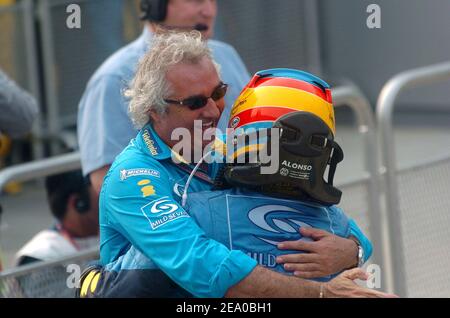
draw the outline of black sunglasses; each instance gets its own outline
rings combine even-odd
[[[211,98],[215,101],[222,99],[225,95],[227,91],[228,85],[224,83],[221,83],[215,88],[210,97],[206,97],[201,95],[195,96],[190,97],[180,101],[177,100],[165,99],[164,100],[166,103],[175,104],[186,106],[191,110],[195,110],[199,109],[203,107],[208,103],[208,99]]]

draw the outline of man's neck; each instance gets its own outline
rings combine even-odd
[[[148,30],[149,31],[152,33],[155,33],[156,31],[156,27],[157,25],[153,23],[149,22],[147,22],[146,21],[145,26]]]

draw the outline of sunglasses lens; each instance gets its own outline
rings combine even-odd
[[[198,109],[204,107],[207,103],[208,102],[207,98],[203,97],[195,97],[184,103],[192,110]]]
[[[216,88],[212,94],[211,97],[214,101],[216,101],[224,97],[226,93],[227,89],[227,85],[224,84],[219,87]]]
[[[186,106],[190,109],[192,110],[196,110],[201,108],[205,106],[208,102],[209,97],[200,96],[196,96],[189,98],[182,101],[170,100],[171,99],[164,100],[169,103],[173,103]],[[227,84],[222,84],[213,91],[211,96],[210,97],[211,98],[215,101],[217,101],[224,97],[227,91]]]

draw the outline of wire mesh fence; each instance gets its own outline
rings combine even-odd
[[[446,158],[423,164],[419,166],[398,172],[399,205],[402,223],[402,237],[393,237],[392,240],[402,239],[405,270],[407,297],[450,297],[450,276],[448,272],[450,265],[450,155]]]
[[[242,57],[250,72],[253,73],[265,68],[282,67],[298,68],[308,70],[315,61],[310,60],[315,57],[310,54],[310,48],[319,44],[311,42],[319,41],[315,36],[313,23],[309,23],[309,18],[315,14],[309,10],[308,0],[283,0],[279,1],[265,0],[228,0],[218,2],[219,9],[217,35],[221,39],[233,45]]]
[[[71,298],[75,297],[75,292],[79,277],[82,272],[90,263],[95,262],[98,257],[98,247],[90,250],[85,251],[53,261],[39,262],[23,266],[0,273],[0,298]]]

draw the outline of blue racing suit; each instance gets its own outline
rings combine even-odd
[[[327,207],[314,202],[310,202],[270,197],[256,192],[240,188],[235,188],[221,191],[206,191],[189,194],[186,209],[208,236],[222,243],[231,249],[241,250],[256,260],[261,265],[276,271],[287,274],[282,265],[275,262],[278,255],[299,253],[299,251],[287,250],[278,250],[277,244],[283,241],[304,240],[308,241],[312,239],[300,236],[299,227],[310,227],[324,230],[335,235],[346,238],[352,235],[358,239],[364,251],[364,262],[368,259],[372,252],[372,246],[370,242],[364,235],[353,220],[349,219],[342,210],[336,206]],[[334,275],[322,277],[315,280],[322,281],[328,281],[340,273]]]

